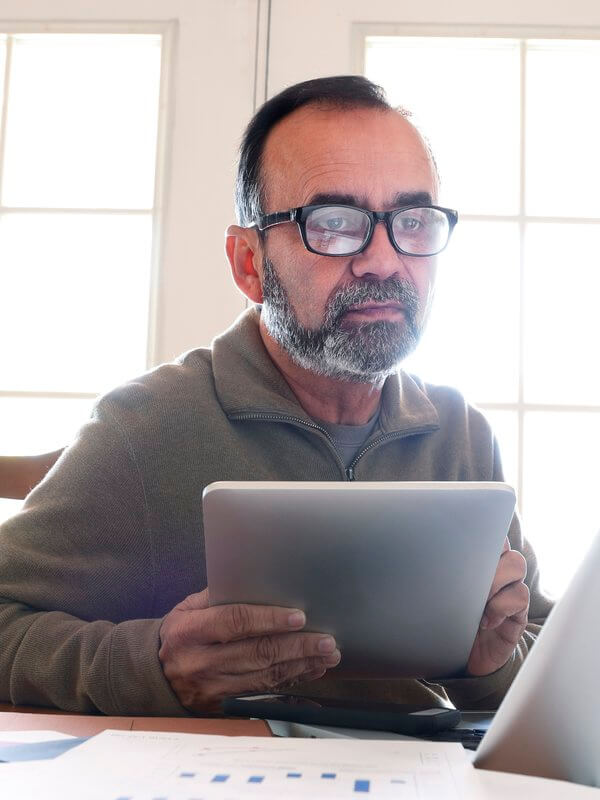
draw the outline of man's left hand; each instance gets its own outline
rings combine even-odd
[[[467,674],[471,676],[484,676],[496,671],[506,663],[511,656],[527,624],[529,604],[529,591],[524,582],[527,566],[525,559],[521,553],[511,550],[507,537],[503,549],[477,633],[467,665]]]

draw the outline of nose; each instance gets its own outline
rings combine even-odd
[[[377,220],[371,239],[365,250],[352,258],[351,266],[353,274],[358,278],[370,276],[383,280],[392,276],[406,277],[410,273],[404,260],[410,258],[397,252],[390,241],[385,223],[381,220]]]

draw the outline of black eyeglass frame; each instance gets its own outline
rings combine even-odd
[[[364,251],[368,246],[372,238],[377,222],[385,222],[389,240],[396,251],[401,254],[413,257],[429,257],[439,254],[447,247],[453,230],[458,221],[458,212],[444,207],[428,204],[420,204],[401,207],[388,211],[374,211],[340,203],[323,203],[319,204],[298,207],[284,212],[274,212],[270,214],[260,216],[253,226],[262,232],[271,227],[288,222],[295,222],[298,226],[304,246],[309,252],[330,257],[347,257],[356,255]],[[323,253],[316,250],[309,244],[306,233],[306,221],[308,216],[312,211],[326,207],[347,208],[363,212],[369,219],[370,226],[363,243],[359,249],[346,253]],[[398,246],[395,240],[392,228],[394,219],[399,213],[420,208],[431,208],[442,212],[446,215],[449,225],[447,241],[443,248],[432,253],[408,253]]]

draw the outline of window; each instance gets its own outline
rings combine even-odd
[[[600,72],[600,39],[542,39],[519,35],[499,39],[492,29],[490,36],[366,35],[363,68],[368,78],[384,86],[392,103],[408,107],[430,141],[442,175],[441,203],[457,209],[461,217],[449,249],[440,260],[435,303],[423,342],[406,367],[434,382],[455,384],[486,412],[499,436],[507,479],[517,487],[525,528],[539,556],[546,588],[556,594],[561,593],[600,522],[597,488],[600,482],[600,375],[597,352],[600,330],[597,306],[600,289],[600,161],[596,156],[600,132],[600,108],[595,101],[595,78]]]
[[[3,454],[41,452],[65,445],[86,416],[97,393],[146,369],[148,361],[152,272],[156,254],[159,201],[156,168],[161,162],[159,149],[161,72],[164,68],[164,32],[109,33],[102,32],[8,33],[0,36],[0,296],[0,440]]]
[[[96,394],[147,368],[150,345],[152,273],[156,263],[160,173],[160,99],[165,67],[165,32],[10,32],[0,35],[0,433],[3,454],[41,453],[66,445],[88,415]],[[5,500],[0,512],[3,517],[14,511],[17,504]]]

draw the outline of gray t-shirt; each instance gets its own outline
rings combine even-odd
[[[373,431],[378,421],[379,415],[379,409],[375,414],[366,424],[360,425],[349,425],[328,423],[321,420],[315,421],[328,432],[332,439],[336,449],[340,454],[344,462],[345,467],[348,468],[358,453]]]

